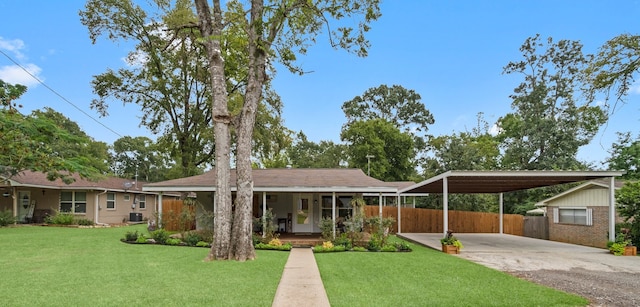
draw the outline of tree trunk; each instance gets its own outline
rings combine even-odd
[[[206,260],[227,260],[230,254],[231,224],[232,211],[230,183],[230,130],[231,118],[229,114],[227,105],[228,101],[224,71],[224,61],[222,57],[219,37],[222,35],[222,14],[219,0],[214,0],[213,21],[207,0],[194,0],[200,23],[199,26],[202,34],[209,59],[210,70],[213,94],[213,102],[212,106],[214,126],[216,159],[215,163],[216,185],[214,219],[214,241]]]
[[[251,8],[251,18],[249,30],[249,42],[248,46],[249,58],[248,78],[244,104],[241,114],[237,132],[238,136],[237,153],[237,187],[236,212],[232,232],[232,239],[231,258],[241,261],[255,259],[255,252],[252,242],[252,232],[253,184],[251,159],[253,132],[258,105],[262,98],[262,90],[265,80],[266,54],[262,39],[258,33],[262,33],[262,17],[263,5],[261,0],[253,0]]]

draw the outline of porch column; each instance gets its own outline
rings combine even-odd
[[[265,235],[266,221],[266,217],[265,215],[267,210],[266,206],[267,200],[267,195],[265,190],[262,194],[262,212],[263,210],[262,219],[262,236],[264,239]]]
[[[610,177],[609,192],[609,240],[611,241],[615,241],[615,224],[616,220],[615,193],[615,177]]]
[[[499,196],[499,233],[502,234],[503,234],[503,198],[503,193],[500,193]]]
[[[11,193],[13,209],[13,214],[15,222],[13,223],[17,224],[18,210],[18,202],[16,194],[16,189],[15,187],[11,187]]]
[[[158,195],[158,228],[161,228],[162,226],[162,221],[163,203],[163,192],[160,192]]]
[[[443,237],[447,232],[449,227],[448,226],[448,178],[444,176],[443,181]]]
[[[401,207],[400,198],[401,200],[399,193],[397,196],[397,227],[398,225],[397,233],[401,233]]]
[[[379,193],[379,215],[381,221],[382,219],[382,204],[383,198],[382,193]]]
[[[332,192],[332,216],[333,226],[332,233],[334,240],[336,237],[336,193],[334,192]],[[319,205],[322,206],[322,204]]]

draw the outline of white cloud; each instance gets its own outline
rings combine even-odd
[[[15,65],[10,66],[6,66],[0,67],[0,79],[8,83],[13,84],[21,84],[30,87],[40,83],[29,74],[30,73],[34,76],[43,81],[43,78],[38,76],[41,72],[41,68],[34,64],[27,64],[23,66],[29,73],[25,72],[22,68]]]
[[[39,76],[42,70],[40,67],[32,63],[26,63],[26,64],[14,65],[4,66],[0,67],[0,79],[11,84],[20,84],[29,87],[37,85],[39,82],[33,76],[43,81],[43,77]],[[12,57],[16,60],[24,61],[28,58],[23,54],[21,50],[25,49],[25,45],[23,41],[19,39],[10,40],[0,37],[0,50],[9,52]]]
[[[489,134],[493,136],[497,136],[502,130],[496,123],[489,128]]]
[[[637,81],[632,84],[631,85],[629,91],[630,94],[640,94],[640,81]]]
[[[24,54],[19,50],[24,49],[25,46],[23,41],[19,39],[7,40],[0,36],[0,49],[4,50],[9,51],[14,54],[13,55],[13,56],[20,60],[25,59],[25,58]]]

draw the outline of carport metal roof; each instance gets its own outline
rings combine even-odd
[[[625,171],[449,171],[398,191],[399,194],[427,193],[443,193],[443,219],[444,233],[448,228],[448,194],[500,193],[500,233],[503,234],[503,200],[502,193],[508,192],[575,182],[605,178],[610,178],[609,199],[609,239],[613,241],[615,234],[615,211],[614,188],[614,178],[623,175]]]
[[[555,185],[603,178],[621,176],[626,172],[620,171],[449,171],[441,174],[400,190],[399,194],[424,193],[443,193],[444,182],[447,181],[448,193],[474,194],[479,193],[501,193]]]

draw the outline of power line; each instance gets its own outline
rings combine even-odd
[[[88,117],[101,126],[110,131],[120,137],[124,137],[117,132],[96,119],[77,106],[66,98],[50,87],[30,72],[24,67],[19,63],[7,54],[4,51],[0,50],[0,54],[1,53],[12,62],[20,68],[35,80],[56,95],[64,101],[69,104],[82,113]]]

